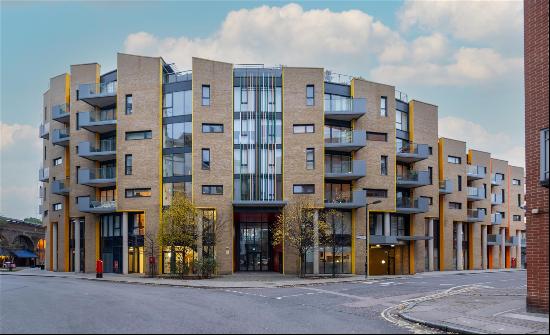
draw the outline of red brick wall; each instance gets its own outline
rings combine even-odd
[[[549,65],[549,4],[548,0],[524,0],[525,94],[525,130],[526,160],[527,242],[527,284],[528,288],[527,303],[529,310],[548,312],[549,308],[549,213],[549,190],[539,185],[540,165],[540,130],[549,126],[549,84],[548,79]],[[533,214],[532,209],[539,208],[540,214]]]

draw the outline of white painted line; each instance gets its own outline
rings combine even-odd
[[[438,285],[442,286],[451,286],[454,284],[442,283]]]
[[[513,311],[520,309],[521,308],[515,308],[513,309],[512,309],[501,312],[494,314],[493,313],[493,317],[496,316],[507,313]]]
[[[512,318],[526,320],[544,323],[549,323],[549,319],[547,318],[521,314],[513,313],[506,313],[508,314],[504,314],[501,316]]]

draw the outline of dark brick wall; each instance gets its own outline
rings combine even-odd
[[[549,261],[548,257],[549,249],[549,190],[539,185],[540,143],[540,130],[549,126],[549,84],[548,79],[549,63],[549,0],[524,0],[525,92],[525,128],[526,162],[527,240],[527,284],[528,288],[527,303],[529,309],[533,311],[542,311],[548,313],[549,307]],[[540,214],[533,214],[532,209],[538,209]]]

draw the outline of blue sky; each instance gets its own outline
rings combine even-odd
[[[439,105],[440,135],[467,140],[471,147],[492,152],[516,165],[523,165],[523,15],[521,2],[404,2],[400,1],[316,2],[291,3],[283,2],[70,2],[9,2],[1,1],[1,71],[0,214],[18,217],[37,216],[38,192],[37,172],[40,165],[40,143],[37,137],[37,127],[41,120],[42,94],[48,89],[49,78],[68,71],[70,64],[99,62],[104,73],[115,68],[116,51],[160,56],[184,69],[188,68],[191,55],[239,63],[284,64],[294,66],[322,66],[340,73],[359,75],[367,79],[394,85],[411,97]]]

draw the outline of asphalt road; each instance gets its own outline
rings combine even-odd
[[[259,289],[205,289],[127,284],[59,278],[31,277],[0,275],[0,333],[96,333],[100,332],[119,333],[399,333],[415,331],[391,323],[381,316],[382,311],[405,300],[435,293],[457,286],[472,284],[486,285],[502,289],[526,287],[526,272],[498,272],[496,273],[423,275],[387,280],[320,285],[304,287]]]

